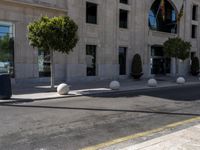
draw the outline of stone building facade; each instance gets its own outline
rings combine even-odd
[[[174,75],[175,70],[174,59],[168,59],[164,57],[162,46],[165,41],[171,37],[181,36],[182,39],[191,42],[192,46],[191,52],[191,56],[200,56],[200,36],[199,32],[200,14],[199,8],[200,4],[200,0],[164,0],[165,6],[165,12],[161,10],[161,0],[0,0],[0,32],[5,31],[5,29],[1,31],[1,26],[10,26],[9,32],[10,36],[14,37],[14,43],[13,64],[14,80],[27,79],[33,79],[37,81],[43,81],[48,80],[48,73],[39,73],[44,71],[45,64],[48,68],[49,63],[44,61],[48,55],[30,47],[27,38],[27,25],[31,22],[43,15],[52,16],[56,16],[68,14],[79,25],[79,41],[74,51],[68,55],[64,55],[59,53],[55,53],[54,57],[56,68],[56,79],[68,81],[85,80],[97,80],[106,79],[129,78],[131,71],[131,64],[134,54],[138,53],[142,57],[144,77],[148,77],[156,75]],[[185,75],[189,73],[189,69],[190,59],[180,63],[180,73]],[[181,9],[184,2],[184,15],[181,20],[180,27],[176,25],[177,14]],[[0,68],[3,66],[0,62]],[[161,18],[165,20],[160,21]]]

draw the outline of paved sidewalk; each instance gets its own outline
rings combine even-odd
[[[78,96],[96,94],[113,92],[117,92],[110,89],[109,88],[109,84],[112,80],[103,80],[105,81],[87,82],[76,82],[68,83],[70,86],[70,91],[68,95],[58,95],[56,92],[56,88],[52,90],[51,90],[49,86],[49,82],[40,84],[36,83],[32,83],[24,84],[26,83],[14,84],[13,87],[13,95],[11,101],[24,101],[41,100],[59,98],[64,98]],[[116,91],[119,92],[133,90],[147,89],[151,88],[147,86],[147,80],[149,79],[137,80],[130,79],[126,79],[122,80],[119,80],[121,85],[121,89]],[[176,83],[175,84],[174,78],[164,77],[157,77],[158,84],[157,88],[175,86],[181,86]],[[192,77],[188,77],[187,79],[187,83],[184,85],[195,84],[200,84],[200,80],[197,78]],[[3,101],[0,100],[0,102],[5,102]],[[5,101],[8,102],[10,101]]]
[[[196,126],[191,127],[177,132],[154,139],[146,142],[130,146],[123,149],[121,150],[200,150],[200,125],[196,125]]]

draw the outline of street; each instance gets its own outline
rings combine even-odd
[[[91,96],[78,97],[70,98],[31,102],[27,103],[4,104],[0,104],[0,150],[75,150],[98,144],[122,137],[138,133],[154,129],[173,123],[200,116],[200,85],[189,85],[185,86],[181,86],[166,88],[142,90],[122,92],[118,92],[111,94],[98,94]]]

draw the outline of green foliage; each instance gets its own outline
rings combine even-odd
[[[191,67],[191,74],[195,76],[197,76],[199,73],[200,66],[199,65],[199,61],[198,57],[194,57],[192,60]]]
[[[9,37],[9,35],[7,35],[1,38],[0,39],[0,61],[10,61],[11,57],[11,54],[14,49],[14,39]]]
[[[183,60],[183,61],[189,57],[190,50],[191,48],[191,44],[188,42],[183,41],[181,38],[175,37],[177,38],[170,38],[164,43],[164,47],[165,55],[168,57],[172,57],[177,58]]]
[[[142,70],[142,62],[141,58],[139,54],[135,54],[133,58],[132,65],[132,73],[131,73],[134,78],[139,78],[143,75]]]
[[[48,50],[52,50],[68,54],[76,45],[78,41],[78,37],[77,33],[78,27],[74,21],[72,20],[67,16],[61,16],[57,17],[50,18],[46,17],[43,17],[40,19],[29,24],[28,27],[28,37],[31,46],[36,47],[39,49]]]

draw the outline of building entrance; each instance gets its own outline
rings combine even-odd
[[[151,74],[159,75],[163,75],[170,74],[171,66],[171,59],[166,57],[165,58],[163,47],[159,46],[152,46],[151,49]]]

